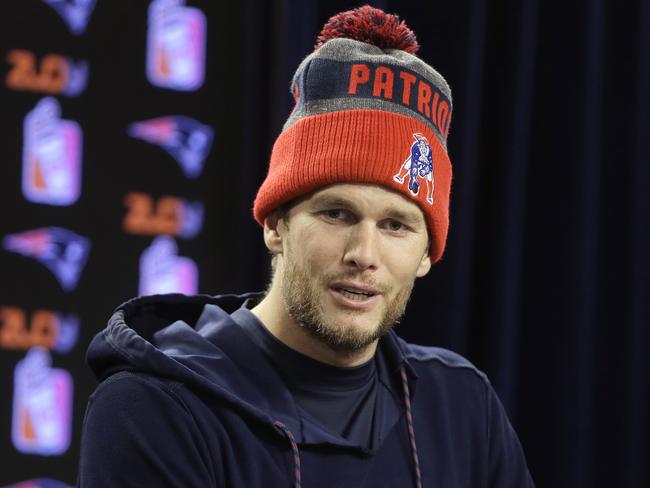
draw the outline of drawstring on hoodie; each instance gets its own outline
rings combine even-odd
[[[274,425],[281,429],[285,436],[289,439],[293,453],[294,471],[294,480],[295,478],[294,488],[301,488],[301,482],[300,459],[298,447],[296,442],[292,433],[287,426],[283,423],[279,421],[275,421]]]
[[[409,435],[413,457],[414,463],[416,482],[416,488],[422,488],[421,475],[419,460],[415,438],[415,434],[412,415],[411,406],[410,391],[405,370],[402,364],[400,371],[404,395],[404,400],[406,411],[406,415]]]
[[[408,430],[411,448],[413,457],[416,482],[416,488],[422,488],[421,475],[419,460],[415,438],[415,434],[411,406],[410,391],[406,374],[404,367],[400,366],[400,372],[403,389],[405,407]],[[297,444],[292,433],[286,425],[278,420],[273,424],[281,430],[290,442],[293,453],[294,473],[294,480],[295,478],[294,488],[301,488],[301,476],[300,457]]]

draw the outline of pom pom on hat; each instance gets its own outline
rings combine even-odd
[[[397,15],[386,13],[382,10],[366,5],[358,8],[340,13],[330,18],[323,28],[317,39],[316,50],[329,40],[336,38],[348,38],[374,45],[382,49],[398,49],[413,54],[418,51],[419,45],[415,35]]]

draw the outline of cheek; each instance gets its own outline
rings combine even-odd
[[[299,236],[299,241],[294,244],[300,247],[305,253],[314,258],[333,258],[339,255],[343,250],[345,237],[342,233],[330,228],[323,228],[312,226]]]
[[[291,248],[294,259],[300,262],[305,270],[315,272],[324,270],[329,267],[336,265],[340,259],[340,246],[335,235],[329,234],[304,232],[291,241]]]
[[[385,255],[384,261],[391,272],[398,286],[412,282],[416,277],[422,258],[422,248],[419,246],[393,246]]]

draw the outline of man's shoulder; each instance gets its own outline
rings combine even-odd
[[[151,399],[158,401],[162,398],[166,398],[178,400],[178,390],[184,385],[180,382],[174,381],[143,372],[126,370],[122,370],[106,377],[98,384],[90,399],[93,403],[97,401],[110,402],[115,399],[136,398],[141,402]]]
[[[404,357],[415,370],[419,373],[424,372],[428,372],[432,374],[441,374],[447,376],[458,376],[460,375],[473,377],[482,384],[487,385],[489,381],[485,373],[478,368],[470,361],[460,354],[445,348],[430,346],[426,346],[410,343],[398,337],[397,336]]]
[[[84,418],[79,467],[79,486],[178,486],[178,479],[186,480],[182,486],[215,486],[215,476],[206,460],[218,456],[220,444],[215,435],[208,438],[195,414],[187,408],[182,397],[175,394],[181,384],[165,380],[149,374],[129,371],[121,371],[104,378],[90,397]]]

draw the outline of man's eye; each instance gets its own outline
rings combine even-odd
[[[326,214],[328,218],[337,220],[341,218],[342,216],[342,211],[339,209],[331,209],[326,211]]]
[[[388,228],[392,231],[400,231],[405,229],[405,227],[401,222],[392,220],[394,221],[388,221]]]

